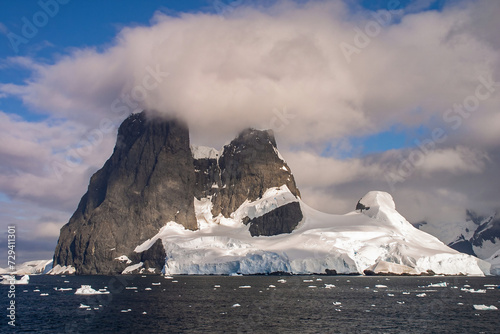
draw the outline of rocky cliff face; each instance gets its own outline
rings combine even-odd
[[[228,217],[246,201],[253,201],[260,198],[267,189],[286,185],[293,195],[300,196],[290,169],[277,152],[274,135],[271,131],[245,130],[220,152],[209,148],[201,157],[190,149],[188,128],[177,120],[149,119],[144,112],[129,116],[119,128],[117,144],[112,155],[102,168],[91,177],[87,193],[83,196],[77,209],[68,223],[62,228],[54,257],[54,266],[73,266],[78,274],[111,274],[120,273],[128,266],[127,261],[115,259],[124,255],[134,263],[143,262],[143,269],[154,268],[158,273],[163,267],[165,252],[160,241],[142,253],[133,252],[136,247],[154,236],[168,221],[173,221],[189,229],[198,229],[194,207],[194,199],[211,198],[213,217],[220,215]],[[287,205],[268,212],[262,217],[254,218],[249,225],[251,235],[273,235],[292,232],[302,218],[299,205]]]
[[[224,147],[221,154],[214,157],[195,159],[197,199],[212,196],[213,208],[212,212],[214,216],[221,214],[226,217],[238,209],[245,200],[253,201],[261,197],[267,189],[286,185],[295,196],[299,197],[300,193],[296,186],[295,181],[290,169],[284,160],[279,156],[273,132],[269,130],[263,131],[248,128],[229,144]]]
[[[55,251],[54,259],[55,265],[74,266],[78,274],[108,274],[120,272],[125,268],[126,264],[114,260],[117,256],[126,255],[133,258],[133,248],[153,235],[168,221],[174,221],[190,229],[197,229],[193,202],[195,177],[187,127],[177,121],[155,120],[147,120],[145,113],[131,115],[120,127],[118,133],[119,141],[112,155],[102,168],[91,177],[87,193],[83,196],[77,209],[68,223],[61,230],[59,241]]]

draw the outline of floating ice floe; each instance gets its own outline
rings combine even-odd
[[[91,285],[81,285],[81,287],[76,290],[75,294],[80,295],[86,295],[105,294],[109,294],[110,292],[106,290],[102,289],[101,289],[98,291],[92,288]]]
[[[136,287],[125,287],[126,290],[135,290],[138,288]]]
[[[131,309],[127,309],[125,310],[121,310],[122,314],[123,313],[131,312]]]
[[[387,288],[387,286],[385,285],[378,284],[374,286],[377,288]]]
[[[79,308],[86,308],[84,309],[90,308],[90,306],[82,304],[81,302]]]
[[[481,305],[473,305],[474,309],[479,310],[498,310],[498,308],[496,306],[492,305],[488,306],[483,304]]]
[[[151,291],[152,289],[153,288],[148,288],[150,287],[144,289],[147,291]]]
[[[430,284],[426,287],[447,287],[448,285],[448,283],[446,282],[439,282],[441,283],[436,283]]]
[[[66,291],[70,291],[74,289],[72,288],[54,288],[55,291],[59,291],[61,292]]]
[[[333,302],[334,307],[335,306],[338,306],[342,304],[341,302]]]
[[[241,307],[241,305],[237,303],[232,305],[233,308],[237,307]]]
[[[465,291],[471,293],[486,293],[486,289],[476,289],[478,290],[473,289],[461,288],[461,291]]]
[[[243,285],[245,286],[239,286],[240,289],[248,289],[252,287],[248,285]]]
[[[276,282],[283,283],[285,283],[288,282],[284,279],[280,279]]]
[[[34,292],[40,292],[40,290],[39,289],[35,289],[35,290],[32,291]]]
[[[171,276],[166,276],[163,278],[172,280],[174,278]]]
[[[390,293],[388,293],[387,296],[392,297],[394,297],[394,294]]]
[[[214,285],[214,288],[220,288],[222,286],[218,285]]]
[[[41,293],[40,296],[47,296],[50,294],[46,293]]]
[[[162,284],[158,282],[158,283],[153,282],[152,285],[154,286],[158,286]]]
[[[269,288],[276,288],[276,286],[274,285],[269,285]]]
[[[405,302],[403,301],[397,301],[398,304],[405,304]]]
[[[305,280],[302,281],[304,282],[308,282],[306,283],[313,282],[313,280],[307,279]]]
[[[337,287],[333,284],[325,284],[325,288],[328,289],[334,288]]]
[[[404,295],[410,295],[410,292],[407,292],[405,291],[401,293]]]
[[[317,279],[315,280],[317,281],[321,281],[323,280],[319,278]]]
[[[309,288],[317,288],[317,286],[311,285],[309,286],[307,287]]]
[[[420,293],[420,294],[415,295],[418,297],[424,297],[428,296],[424,293]]]

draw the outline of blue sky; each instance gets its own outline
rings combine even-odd
[[[391,191],[401,212],[412,221],[454,221],[462,219],[466,208],[488,211],[497,205],[500,128],[498,87],[468,116],[453,130],[443,117],[450,109],[472,97],[484,80],[500,81],[499,2],[476,0],[401,0],[389,23],[380,28],[349,60],[341,52],[343,43],[356,45],[357,31],[373,28],[375,11],[387,14],[388,0],[297,1],[274,7],[269,1],[79,1],[73,0],[59,6],[58,11],[15,51],[6,35],[13,33],[23,37],[24,22],[45,19],[39,1],[5,2],[0,13],[0,219],[3,225],[16,223],[24,234],[25,258],[49,257],[57,240],[59,228],[67,222],[85,191],[90,176],[101,167],[113,150],[116,132],[109,131],[86,151],[82,150],[90,135],[101,130],[100,122],[107,118],[121,122],[110,110],[113,102],[131,92],[152,69],[169,74],[156,91],[151,91],[143,106],[185,118],[190,127],[192,142],[219,148],[243,127],[252,126],[275,129],[279,149],[291,167],[305,201],[314,207],[331,213],[344,213],[352,209],[353,203],[370,190]],[[419,153],[414,141],[432,138],[432,131],[443,128],[447,139],[438,145],[394,185],[387,182],[387,176],[401,171],[402,163]],[[53,170],[54,163],[65,167],[62,177]],[[52,5],[55,0],[41,1]],[[157,22],[151,19],[159,12]]]

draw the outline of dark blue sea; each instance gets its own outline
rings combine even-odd
[[[500,310],[475,310],[473,305],[493,305],[500,309],[500,290],[494,287],[500,285],[500,278],[446,277],[285,276],[250,276],[236,277],[214,276],[175,276],[172,280],[159,276],[32,276],[29,285],[16,285],[16,327],[8,326],[7,309],[9,299],[7,295],[9,286],[1,286],[3,316],[0,331],[4,333],[14,332],[21,333],[500,333]],[[107,288],[111,294],[89,296],[75,295],[75,291],[83,284],[91,285],[95,289]],[[448,287],[426,287],[432,283],[448,282]],[[485,293],[472,293],[461,289],[487,290]],[[74,288],[70,291],[57,291],[53,288]],[[332,284],[336,287],[325,288],[325,284]],[[284,279],[287,283],[279,283],[278,279]],[[79,308],[82,303],[90,308]]]

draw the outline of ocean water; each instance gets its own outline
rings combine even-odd
[[[223,276],[175,276],[172,280],[159,276],[32,276],[29,285],[16,285],[16,328],[7,325],[8,286],[0,287],[3,314],[0,332],[39,333],[500,333],[500,310],[479,311],[474,309],[473,304],[494,305],[500,309],[500,290],[487,285],[500,285],[499,277],[476,278],[472,277],[394,277],[332,276],[259,276],[227,277]],[[111,293],[107,295],[82,296],[73,294],[81,284],[90,284],[94,289],[107,288]],[[426,287],[432,283],[448,282],[448,287]],[[470,293],[462,289],[487,289],[485,293]],[[54,288],[73,288],[73,291],[55,291]],[[80,304],[88,305],[91,309],[79,308]],[[336,285],[328,290],[324,284]],[[284,279],[287,283],[279,283],[278,279]]]

